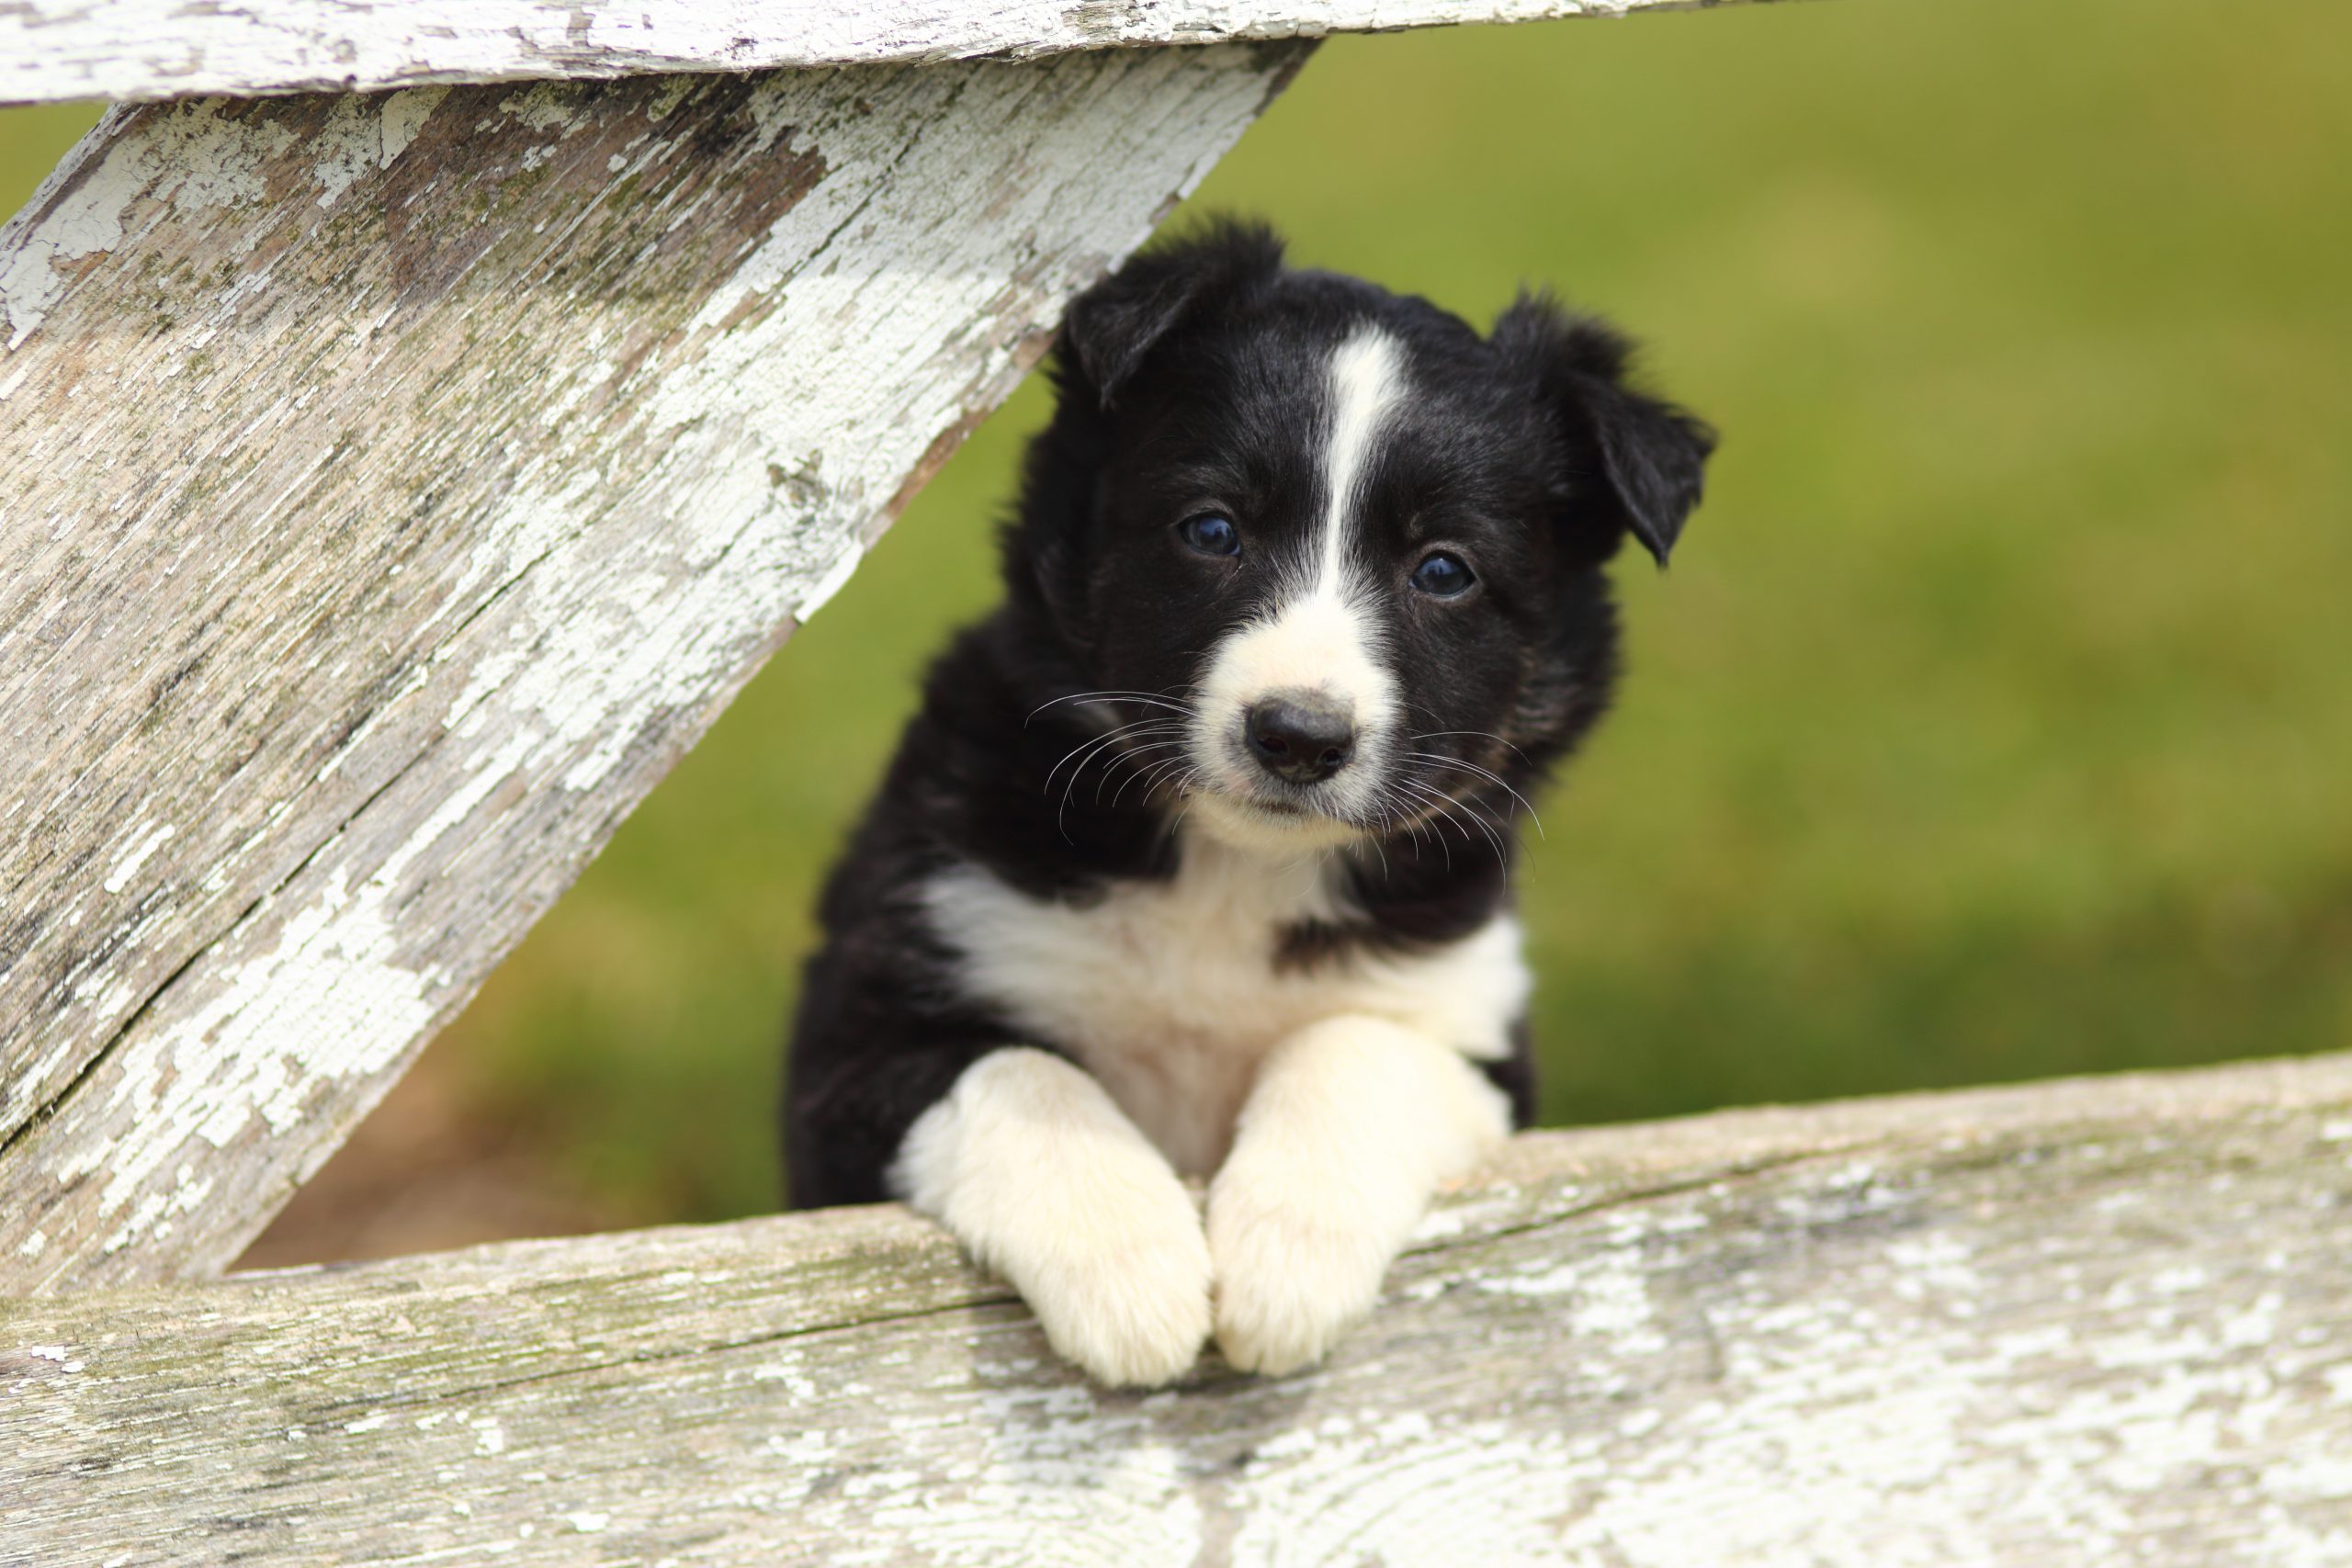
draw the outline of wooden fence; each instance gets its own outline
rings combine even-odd
[[[0,1562],[32,1564],[216,1562],[1237,1564],[1974,1565],[2343,1563],[2352,1545],[2352,1059],[2337,1058],[1522,1136],[1490,1175],[1440,1205],[1392,1275],[1385,1301],[1322,1371],[1280,1381],[1202,1370],[1179,1389],[1146,1395],[1096,1391],[1052,1357],[1026,1311],[926,1224],[891,1206],[21,1301],[0,1322]]]
[[[0,9],[0,103],[104,94],[116,107],[0,236],[0,1563],[288,1561],[1851,1563],[2352,1562],[2352,1060],[1534,1136],[1431,1219],[1377,1318],[1321,1372],[1273,1382],[1216,1373],[1148,1398],[1091,1392],[1051,1361],[1023,1311],[915,1220],[884,1209],[210,1280],[318,1166],[763,660],[844,581],[879,529],[1045,348],[1062,301],[1135,246],[1333,29],[1616,11],[1624,5],[1127,3],[232,0],[27,0]]]

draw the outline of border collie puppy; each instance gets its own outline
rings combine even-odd
[[[1518,812],[1604,709],[1617,667],[1615,623],[1601,568],[1629,533],[1662,563],[1700,493],[1710,431],[1624,382],[1629,344],[1606,327],[1524,297],[1485,336],[1432,305],[1340,275],[1289,269],[1265,228],[1229,224],[1142,255],[1074,302],[1052,367],[1058,410],[1029,451],[1019,512],[1002,536],[1006,603],[946,649],[873,807],[821,900],[826,943],[809,964],[793,1039],[785,1120],[793,1200],[802,1207],[899,1198],[942,1223],[1029,1302],[1055,1348],[1106,1384],[1160,1385],[1186,1371],[1211,1333],[1233,1367],[1275,1374],[1313,1363],[1364,1313],[1430,1196],[1532,1114],[1526,973],[1510,886]],[[1207,1178],[1205,1217],[1183,1180]]]

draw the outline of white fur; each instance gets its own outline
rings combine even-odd
[[[1179,873],[1168,883],[1123,885],[1085,907],[1032,898],[980,870],[964,866],[937,876],[925,890],[935,934],[961,956],[962,982],[1030,1036],[1067,1049],[1099,1078],[1136,1125],[1183,1172],[1207,1175],[1222,1161],[1261,1062],[1280,1042],[1321,1020],[1345,1014],[1384,1019],[1473,1057],[1490,1060],[1508,1054],[1510,1023],[1522,1012],[1530,987],[1516,920],[1504,914],[1465,939],[1432,952],[1394,955],[1355,954],[1302,970],[1276,971],[1274,962],[1281,929],[1305,919],[1345,919],[1323,858],[1272,859],[1188,830],[1181,835]]]
[[[1380,659],[1379,641],[1351,567],[1351,552],[1360,493],[1385,424],[1408,389],[1397,345],[1388,335],[1367,326],[1333,352],[1328,373],[1330,415],[1322,459],[1326,508],[1309,556],[1272,613],[1230,634],[1219,643],[1202,679],[1191,741],[1204,825],[1236,844],[1303,850],[1341,842],[1356,834],[1332,820],[1279,815],[1248,804],[1257,768],[1239,740],[1243,716],[1254,703],[1279,691],[1312,692],[1336,703],[1352,714],[1358,735],[1356,761],[1323,786],[1335,812],[1361,818],[1374,810],[1386,752],[1393,749],[1397,705],[1395,678]]]
[[[1383,424],[1406,390],[1400,358],[1395,341],[1375,328],[1365,327],[1348,339],[1334,354],[1328,372],[1333,412],[1324,457],[1326,507],[1316,581],[1317,593],[1339,592],[1345,584],[1349,540],[1358,495]]]
[[[1216,1275],[1216,1335],[1226,1358],[1237,1369],[1279,1374],[1318,1361],[1344,1330],[1370,1312],[1383,1276],[1440,1183],[1464,1174],[1509,1131],[1509,1103],[1473,1064],[1431,1038],[1382,1018],[1357,1015],[1328,1018],[1284,1040],[1265,1060],[1242,1115],[1236,1145],[1211,1188],[1206,1230]]]
[[[1175,1173],[1085,1072],[1044,1051],[1014,1047],[991,1053],[966,1071],[948,1096],[924,1112],[911,1128],[891,1173],[891,1188],[911,1205],[941,1221],[980,1263],[1011,1282],[1035,1312],[1054,1349],[1107,1384],[1157,1386],[1191,1366],[1210,1328],[1210,1260],[1196,1207]]]

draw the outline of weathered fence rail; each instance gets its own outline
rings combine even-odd
[[[1272,1382],[1204,1369],[1179,1389],[1146,1396],[1096,1392],[1055,1360],[1021,1304],[961,1264],[937,1230],[893,1208],[820,1214],[11,1303],[0,1316],[0,1562],[140,1564],[229,1561],[1043,1564],[2329,1564],[2352,1559],[2352,1057],[1532,1135],[1430,1218],[1374,1318],[1319,1372]]]
[[[125,101],[207,95],[350,91],[522,79],[596,79],[635,74],[1031,58],[1082,50],[1314,38],[1335,32],[1619,14],[1719,0],[1336,0],[1316,5],[1244,5],[1232,0],[234,0],[199,6],[171,0],[17,0],[0,9],[0,104],[95,98]]]

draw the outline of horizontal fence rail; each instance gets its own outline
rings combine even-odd
[[[228,1559],[529,1563],[1353,1564],[1359,1563],[1966,1565],[2332,1563],[2352,1546],[2352,1056],[1523,1136],[1482,1180],[1442,1201],[1393,1273],[1374,1314],[1320,1371],[1280,1381],[1235,1376],[1210,1359],[1179,1388],[1148,1395],[1095,1391],[1054,1359],[1027,1312],[924,1223],[892,1206],[0,1303],[0,1562],[160,1564]]]
[[[1333,4],[1241,5],[1230,0],[227,0],[198,6],[175,0],[18,0],[0,7],[0,104],[95,98],[130,102],[200,95],[354,91],[522,79],[598,79],[649,73],[1027,58],[1113,46],[1187,45],[1321,36],[1336,32],[1620,14],[1715,0],[1334,0]]]

